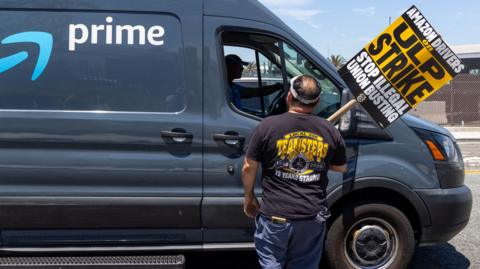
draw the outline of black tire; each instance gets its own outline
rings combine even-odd
[[[383,268],[394,269],[403,269],[407,267],[412,257],[415,246],[413,230],[407,217],[398,209],[390,205],[379,203],[369,203],[353,206],[347,208],[340,214],[334,220],[328,232],[325,244],[325,253],[331,269]]]

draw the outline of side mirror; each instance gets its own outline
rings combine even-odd
[[[391,141],[393,139],[385,130],[381,129],[365,110],[359,105],[358,105],[352,109],[341,117],[339,123],[339,130],[342,134],[344,138],[352,137],[361,138],[381,140]],[[351,93],[349,89],[343,89],[342,94],[342,98],[341,102],[342,106],[354,98],[353,94]]]

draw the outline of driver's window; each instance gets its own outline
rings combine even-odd
[[[259,53],[259,60],[260,74],[261,82],[262,86],[270,86],[276,84],[283,84],[283,76],[281,68],[279,68],[277,64],[274,63],[265,56]],[[265,110],[266,113],[272,109],[272,105],[277,97],[279,99],[279,92],[274,92],[270,94],[263,96],[263,102],[266,109]]]
[[[273,106],[283,100],[283,95],[286,85],[281,67],[282,66],[280,54],[281,50],[278,39],[272,37],[256,34],[227,32],[222,34],[226,76],[227,74],[227,89],[228,95],[233,106],[242,111],[261,117],[265,117],[272,114],[272,112],[277,106]]]
[[[320,103],[314,111],[315,115],[326,118],[339,109],[341,100],[340,90],[321,70],[294,48],[287,43],[270,36],[244,32],[224,32],[222,36],[227,78],[227,91],[231,102],[236,108],[248,113],[261,117],[282,113],[287,111],[285,99],[289,86],[289,79],[299,75],[307,74],[316,78],[322,89]]]

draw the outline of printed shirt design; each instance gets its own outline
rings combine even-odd
[[[326,169],[324,159],[327,154],[329,146],[321,136],[309,132],[301,131],[286,134],[283,138],[276,141],[277,153],[273,168],[276,176],[288,180],[292,180],[306,183],[319,181],[321,177],[320,173]]]

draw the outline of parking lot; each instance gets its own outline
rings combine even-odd
[[[480,234],[478,230],[480,226],[480,196],[480,174],[475,173],[473,174],[467,174],[465,183],[472,189],[474,199],[474,203],[470,221],[467,227],[451,241],[437,246],[417,248],[410,268],[415,269],[464,269],[469,268],[476,269],[480,268]],[[198,269],[202,268],[217,269],[223,268],[240,269],[252,269],[261,268],[257,265],[255,253],[252,251],[247,252],[222,252],[200,253],[193,253],[187,254],[187,269]]]

